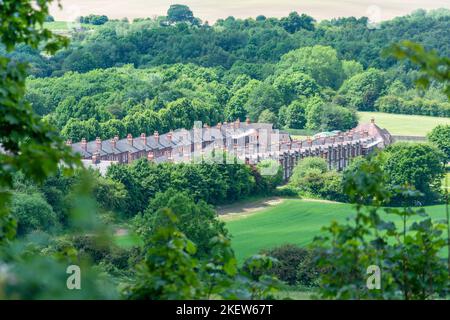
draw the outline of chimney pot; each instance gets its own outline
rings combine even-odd
[[[81,143],[83,149],[86,150],[87,150],[87,142],[85,138],[82,138]]]
[[[97,150],[101,150],[102,148],[102,141],[98,136],[96,139],[96,144]]]
[[[94,164],[98,164],[100,161],[100,156],[98,152],[95,152],[92,156],[92,163]]]
[[[133,145],[133,138],[131,134],[128,134],[127,136],[127,140],[130,145]]]
[[[145,133],[141,133],[141,137],[140,135],[142,143],[145,145],[147,144],[147,138]]]

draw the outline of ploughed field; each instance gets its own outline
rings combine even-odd
[[[355,211],[350,204],[312,200],[286,199],[281,202],[250,213],[240,213],[237,209],[235,212],[222,217],[232,237],[232,246],[239,262],[263,249],[275,247],[284,244],[295,244],[301,246],[309,245],[315,236],[320,234],[321,227],[329,225],[332,220],[344,222],[347,217],[355,213]],[[438,220],[445,219],[445,205],[437,205],[425,207],[426,211],[433,219]],[[397,217],[392,217],[393,220],[400,221]]]

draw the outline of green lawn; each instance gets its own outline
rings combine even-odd
[[[440,124],[446,124],[450,125],[450,118],[434,117],[425,116],[405,115],[394,114],[375,112],[358,112],[360,119],[360,123],[368,123],[373,116],[377,125],[388,130],[391,134],[396,135],[426,136],[427,133],[431,131],[434,127]]]
[[[282,203],[247,216],[237,216],[231,219],[227,219],[226,225],[232,237],[232,245],[235,251],[237,258],[241,262],[246,258],[257,253],[262,249],[269,248],[289,243],[303,246],[309,244],[315,236],[319,234],[320,230],[323,226],[327,225],[333,220],[344,221],[346,217],[355,212],[351,205],[347,204],[322,202],[293,199],[287,199]],[[445,219],[444,205],[427,207],[427,211],[434,219]]]

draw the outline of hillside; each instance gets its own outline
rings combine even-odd
[[[319,235],[322,227],[328,225],[334,220],[344,222],[346,218],[353,214],[354,210],[351,205],[340,203],[332,203],[324,201],[315,201],[288,199],[279,204],[275,205],[253,213],[250,215],[239,215],[234,218],[229,218],[225,220],[228,228],[232,237],[232,245],[236,253],[237,258],[242,262],[246,258],[257,253],[261,250],[275,247],[284,244],[296,244],[300,246],[305,246],[309,244],[315,236]],[[445,219],[445,209],[443,205],[426,207],[427,212],[434,220]]]

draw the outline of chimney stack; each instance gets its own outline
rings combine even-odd
[[[159,135],[158,131],[154,131],[154,138],[157,144],[158,142],[159,144]]]
[[[173,135],[173,131],[172,130],[167,134],[167,138],[169,142],[172,142]]]
[[[127,140],[130,145],[133,146],[133,138],[131,134],[128,134],[127,136]]]
[[[102,141],[98,136],[96,139],[96,150],[98,151],[102,149]]]
[[[154,154],[153,151],[149,151],[147,156],[147,160],[150,162],[153,162],[154,158]]]
[[[68,146],[71,146],[72,144],[72,139],[68,139],[66,142],[67,147]]]
[[[112,147],[114,150],[116,147],[117,140],[114,138],[113,139],[112,138],[110,142]]]
[[[248,116],[246,119],[246,124],[249,125],[250,123],[250,119]]]
[[[81,142],[81,146],[83,150],[87,151],[87,142],[85,138],[82,138]]]
[[[100,161],[100,156],[98,152],[94,152],[96,153],[93,153],[92,158],[92,163],[94,164],[98,164]]]
[[[220,122],[218,123],[217,124],[217,128],[220,130],[222,126],[222,123]]]
[[[147,138],[145,133],[141,133],[141,137],[140,135],[142,143],[145,145],[147,144]]]
[[[235,122],[235,128],[240,128],[240,120],[238,117],[237,120]]]

